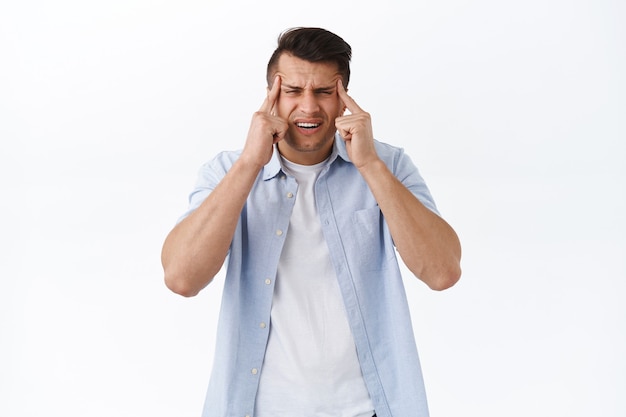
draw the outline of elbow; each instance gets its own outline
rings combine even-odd
[[[437,291],[442,291],[450,288],[456,284],[460,280],[461,274],[461,268],[458,264],[453,267],[448,268],[439,272],[428,280],[426,282],[430,289]]]
[[[165,284],[168,289],[175,293],[184,297],[192,297],[198,294],[199,291],[192,288],[179,280],[171,278],[166,274],[165,277]]]
[[[194,297],[199,293],[202,288],[192,285],[190,280],[184,278],[184,277],[177,274],[170,273],[166,270],[164,277],[164,281],[167,288],[173,292],[184,297]]]
[[[462,272],[461,269],[461,251],[459,246],[457,251],[455,251],[448,256],[446,260],[442,260],[432,271],[433,273],[429,280],[426,282],[431,289],[437,291],[442,291],[450,288],[456,284],[460,280]]]
[[[166,257],[164,252],[161,260],[164,273],[164,282],[166,287],[173,292],[184,297],[194,297],[212,280],[215,274],[210,271],[199,271],[190,267],[188,262],[181,262]]]

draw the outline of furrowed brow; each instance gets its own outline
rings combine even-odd
[[[284,84],[281,85],[282,88],[290,90],[295,90],[300,91],[304,89],[301,87],[291,85],[282,83]]]

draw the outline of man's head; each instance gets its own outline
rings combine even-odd
[[[331,152],[336,131],[335,120],[344,113],[345,106],[338,94],[338,82],[347,83],[350,74],[349,67],[351,48],[347,43],[337,36],[323,29],[311,28],[296,28],[284,32],[279,38],[278,46],[268,65],[268,90],[280,89],[271,113],[288,121],[288,129],[283,139],[276,144],[281,154],[292,162],[309,165],[323,161]]]
[[[300,27],[286,30],[278,37],[278,45],[271,57],[268,63],[267,70],[267,78],[268,86],[271,86],[279,59],[282,54],[287,53],[297,58],[313,63],[331,63],[336,64],[338,73],[340,73],[344,87],[347,88],[350,77],[350,62],[352,53],[350,45],[341,38],[333,33],[321,28],[304,28]]]

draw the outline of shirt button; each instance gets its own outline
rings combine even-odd
[[[266,285],[270,285],[271,284],[271,280],[268,278],[269,279],[265,279],[265,281],[264,281]]]
[[[279,229],[276,230],[276,235],[279,236],[281,236],[283,233],[283,231]]]
[[[258,373],[258,369],[257,368],[253,368],[251,371],[252,374],[255,375]]]
[[[266,323],[262,322],[259,324],[260,328],[264,329],[265,327],[266,329]]]
[[[287,198],[291,198],[293,197],[293,193],[291,192],[289,192],[286,194]]]

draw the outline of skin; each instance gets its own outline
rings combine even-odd
[[[400,256],[413,274],[435,290],[443,290],[455,284],[460,277],[461,248],[457,235],[445,221],[426,208],[388,169],[376,153],[370,116],[347,94],[335,64],[308,62],[284,53],[278,62],[273,82],[261,107],[253,115],[245,145],[240,157],[200,207],[176,226],[167,237],[163,246],[162,257],[166,285],[173,291],[184,296],[194,296],[207,285],[220,270],[226,257],[242,209],[261,168],[270,161],[275,143],[283,156],[293,162],[304,165],[316,164],[326,159],[332,150],[334,134],[337,130],[345,142],[349,157],[370,188],[386,220]],[[298,123],[313,123],[315,128],[307,129]],[[350,114],[344,115],[346,108]]]
[[[333,147],[334,135],[336,131],[335,119],[343,114],[345,109],[337,93],[337,83],[341,78],[337,70],[336,64],[326,63],[311,63],[284,53],[278,61],[274,84],[279,83],[280,94],[273,106],[273,112],[288,122],[288,130],[282,141],[278,142],[278,148],[281,154],[290,161],[304,165],[309,165],[321,162],[329,156]],[[308,123],[317,126],[305,128],[299,123]]]

